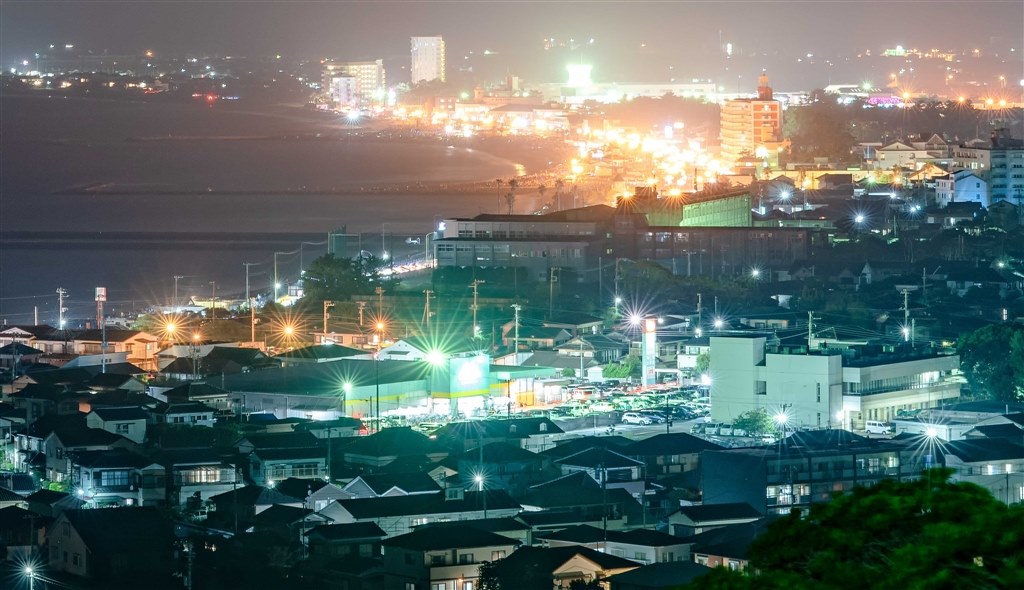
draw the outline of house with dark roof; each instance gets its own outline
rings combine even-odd
[[[90,428],[102,429],[108,432],[122,436],[139,444],[143,443],[145,439],[148,414],[141,407],[96,407],[86,417],[86,426]]]
[[[773,518],[764,518],[749,522],[710,529],[687,539],[692,543],[690,551],[696,564],[712,567],[726,567],[730,569],[745,569],[749,563],[748,554],[748,548],[755,539],[762,534],[767,526],[772,522]]]
[[[721,450],[721,446],[702,438],[683,433],[665,433],[634,442],[619,449],[619,453],[643,462],[646,466],[646,475],[654,477],[681,473],[698,469],[700,453],[706,450]]]
[[[558,327],[528,326],[520,326],[517,333],[514,321],[502,326],[502,344],[507,347],[514,346],[518,338],[520,351],[526,350],[549,349],[569,341],[572,335],[568,330]]]
[[[291,350],[275,355],[273,358],[286,366],[294,366],[302,364],[335,362],[344,359],[356,359],[371,360],[373,355],[370,351],[334,344],[322,344],[320,345],[311,345]]]
[[[1024,501],[1024,431],[1018,431],[1022,433],[1015,438],[974,438],[944,443],[938,446],[937,454],[941,454],[946,467],[954,469],[953,480],[973,483],[990,491],[995,498],[1009,504]],[[936,444],[926,438],[920,441],[921,445]]]
[[[382,467],[402,457],[420,457],[425,456],[433,462],[439,461],[448,455],[447,449],[425,435],[408,428],[403,427],[383,429],[371,435],[358,438],[343,449],[345,463],[373,467]]]
[[[603,553],[583,546],[567,546],[565,547],[521,547],[506,558],[496,563],[493,569],[494,575],[502,581],[502,588],[507,584],[512,587],[537,588],[567,590],[573,582],[579,581],[589,583],[602,580],[637,568],[641,565],[628,559]]]
[[[85,501],[75,495],[64,492],[56,491],[44,488],[33,493],[26,497],[28,505],[28,509],[38,515],[53,518],[57,517],[62,511],[73,509],[79,509],[84,505]]]
[[[40,357],[44,355],[44,351],[40,350],[19,342],[11,342],[0,347],[0,368],[7,369],[10,373],[19,372],[22,366],[38,362]]]
[[[167,486],[165,467],[147,458],[123,449],[96,451],[81,451],[73,453],[71,460],[72,471],[70,485],[89,508],[119,506],[144,506],[161,505],[165,503]]]
[[[101,372],[93,376],[86,384],[89,389],[94,392],[102,392],[118,390],[123,390],[138,393],[142,393],[146,391],[146,384],[133,374],[129,374],[109,372]]]
[[[236,487],[211,497],[210,501],[216,506],[216,513],[221,523],[225,525],[237,523],[240,530],[244,530],[252,521],[255,515],[275,505],[284,505],[302,508],[302,501],[279,492],[272,488],[255,485],[245,485]]]
[[[339,558],[351,556],[366,558],[381,558],[381,541],[388,536],[375,522],[358,522],[346,524],[326,524],[317,526],[305,532],[310,558],[316,560]]]
[[[502,489],[514,496],[522,495],[531,485],[543,481],[556,474],[558,470],[553,469],[548,458],[526,450],[517,445],[504,442],[486,444],[481,448],[470,449],[456,456],[449,457],[444,463],[454,468],[458,473],[462,485],[471,486],[477,483],[476,476],[483,477],[489,489]]]
[[[46,531],[46,541],[49,547],[48,568],[49,572],[60,572],[89,579],[98,584],[128,580],[150,580],[154,585],[170,583],[174,562],[174,538],[171,525],[155,508],[135,507],[100,510],[69,510],[62,513]]]
[[[441,488],[436,481],[424,472],[412,472],[408,473],[389,473],[367,474],[358,476],[345,485],[342,489],[354,498],[374,498],[394,496],[404,496],[416,494],[436,494],[441,492]]]
[[[0,486],[0,508],[12,507],[27,508],[27,502],[26,497],[16,493],[12,490]]]
[[[711,572],[711,568],[691,561],[677,562],[654,563],[629,571],[611,576],[607,580],[610,590],[677,590],[688,586],[698,578]]]
[[[74,426],[56,429],[45,438],[43,444],[44,454],[46,458],[46,469],[47,479],[54,481],[63,481],[73,473],[74,456],[78,453],[89,451],[108,451],[116,449],[132,450],[138,447],[136,443],[120,435],[100,429]]]
[[[635,495],[644,493],[645,482],[641,475],[641,470],[644,464],[623,454],[607,448],[590,448],[554,461],[565,475],[580,471],[585,472],[597,482],[611,489],[622,488]]]
[[[648,529],[635,529],[627,531],[609,530],[586,524],[582,524],[543,534],[537,538],[547,547],[583,546],[616,556],[627,558],[642,564],[682,561],[690,561],[689,544],[684,538]]]
[[[167,424],[173,426],[195,426],[214,427],[216,410],[212,407],[197,401],[181,402],[161,403],[148,411],[150,421],[157,424]]]
[[[273,505],[266,509],[256,514],[246,532],[253,533],[262,533],[274,535],[281,540],[281,545],[290,548],[298,548],[305,540],[304,532],[315,527],[331,523],[330,519],[308,508],[283,505]]]
[[[168,504],[177,507],[188,507],[194,510],[198,509],[214,496],[231,490],[237,485],[241,484],[239,471],[233,458],[223,456],[212,447],[199,448],[164,449],[155,459],[166,468]]]
[[[33,381],[25,385],[20,389],[8,395],[8,399],[16,409],[24,411],[26,424],[31,424],[42,416],[76,414],[79,410],[79,388],[82,384],[74,384],[38,383]],[[31,377],[32,379],[44,373],[24,374],[18,381]]]
[[[604,489],[587,473],[580,471],[532,487],[519,499],[526,511],[519,517],[531,527],[534,533],[562,529],[575,524],[589,524],[616,529],[625,528],[630,518],[638,523],[642,521],[641,506],[629,491],[621,488]]]
[[[731,525],[752,522],[761,518],[760,512],[752,506],[746,503],[725,503],[723,504],[708,504],[683,506],[668,516],[668,526],[672,534],[682,537],[689,537],[706,531]]]
[[[630,344],[629,340],[617,335],[593,334],[586,333],[553,347],[560,355],[576,359],[577,366],[581,355],[586,359],[602,365],[618,361],[629,352]]]
[[[352,498],[354,496],[337,485],[319,479],[303,478],[296,478],[292,477],[275,483],[275,489],[279,492],[302,502],[304,506],[318,512],[335,500]]]
[[[519,542],[499,534],[468,526],[454,526],[442,528],[423,528],[401,535],[391,537],[383,541],[383,560],[388,576],[397,582],[393,587],[421,587],[453,589],[478,588],[480,567],[483,563],[501,560],[511,554],[519,546]]]
[[[253,483],[271,485],[286,478],[323,479],[327,474],[327,464],[326,449],[319,446],[312,447],[282,448],[262,448],[254,450],[249,456],[249,476]]]
[[[548,417],[516,417],[498,419],[451,422],[434,431],[432,435],[438,442],[458,451],[463,451],[492,443],[501,442],[510,443],[535,452],[554,446],[556,435],[564,434],[563,430]]]
[[[521,505],[502,490],[464,491],[460,489],[449,489],[443,494],[417,494],[376,498],[365,498],[335,501],[320,512],[338,523],[375,522],[390,535],[400,535],[411,531],[414,526],[442,520],[471,520],[483,518],[510,517],[515,516],[522,510]]]

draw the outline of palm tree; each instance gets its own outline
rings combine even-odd
[[[555,203],[555,209],[560,211],[560,203],[562,191],[564,187],[564,181],[560,178],[555,180],[555,195],[554,199]]]

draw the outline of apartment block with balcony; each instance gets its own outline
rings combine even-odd
[[[782,102],[773,99],[773,94],[766,75],[761,75],[758,84],[758,95],[756,99],[745,98],[726,101],[722,107],[720,121],[721,158],[727,162],[733,164],[756,155],[762,147],[770,166],[777,167],[779,149],[784,147],[782,133],[783,115]]]
[[[866,420],[892,421],[899,411],[935,407],[960,397],[959,356],[940,354],[928,348],[914,348],[907,345],[857,345],[841,346],[816,340],[813,348],[797,343],[781,345],[773,335],[725,334],[711,337],[712,419],[728,423],[741,413],[761,408],[773,415],[784,410],[790,428],[836,428],[861,429]]]
[[[870,486],[886,479],[905,481],[917,479],[932,460],[914,441],[865,438],[841,429],[794,432],[771,446],[703,452],[701,456],[703,497],[718,503],[746,502],[764,514],[785,514],[795,507],[830,501],[834,493],[847,492],[858,486]]]

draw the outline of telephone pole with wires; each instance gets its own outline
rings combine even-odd
[[[473,314],[472,337],[475,338],[479,336],[479,328],[477,323],[478,311],[479,307],[478,303],[479,291],[479,285],[485,283],[485,280],[474,279],[470,286],[473,291],[473,299],[472,310]]]

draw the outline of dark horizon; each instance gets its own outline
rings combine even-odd
[[[935,9],[946,3],[849,1],[829,2],[552,2],[222,2],[210,4],[179,1],[144,3],[112,2],[4,2],[0,10],[0,62],[8,63],[72,43],[76,51],[136,55],[152,49],[157,56],[218,54],[257,57],[279,54],[293,61],[323,58],[356,59],[383,58],[393,69],[407,67],[410,35],[443,35],[447,40],[449,69],[470,68],[484,75],[509,71],[540,82],[561,73],[569,58],[593,62],[596,77],[609,81],[635,75],[659,81],[662,77],[700,75],[726,77],[718,68],[725,66],[724,44],[732,44],[733,58],[751,62],[740,74],[755,74],[760,67],[778,70],[785,80],[800,58],[845,59],[870,49],[875,54],[892,46],[965,50],[975,48],[1007,64],[1007,74],[1015,78],[1024,49],[1024,6],[1020,2],[984,0],[985,9],[972,12],[972,30],[983,32],[972,45],[936,32],[955,30],[963,24],[961,11]],[[544,40],[554,38],[556,49],[544,50]],[[402,82],[402,72],[391,71],[390,79]]]

